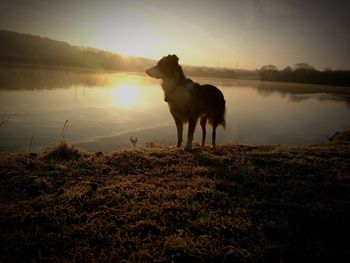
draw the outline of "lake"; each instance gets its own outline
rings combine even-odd
[[[102,73],[79,71],[36,69],[0,68],[0,116],[3,122],[0,128],[0,151],[14,151],[29,150],[30,144],[33,152],[60,140],[63,136],[72,144],[90,151],[108,151],[126,147],[133,147],[129,137],[137,138],[136,146],[145,146],[153,144],[174,145],[176,141],[176,129],[158,80],[151,79],[144,74],[124,73]],[[224,94],[226,101],[226,129],[219,127],[217,133],[217,144],[280,144],[295,145],[325,142],[332,132],[349,127],[350,121],[350,88],[244,80],[206,78],[193,78],[196,82],[216,85]],[[200,142],[201,130],[198,124],[196,131],[194,142]],[[183,138],[187,138],[187,130],[185,126]],[[207,141],[209,144],[211,130],[209,130]],[[63,124],[68,120],[66,130]]]

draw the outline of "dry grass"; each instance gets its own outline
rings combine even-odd
[[[191,152],[166,147],[136,148],[108,153],[84,153],[64,142],[42,153],[6,156],[2,157],[0,168],[0,262],[20,261],[27,262],[35,261],[124,262],[219,262],[349,262],[350,256],[348,243],[350,231],[350,145],[347,141],[299,147],[230,145],[216,148],[196,148]]]
[[[63,139],[58,142],[57,143],[50,146],[46,149],[45,149],[41,155],[44,159],[51,159],[59,161],[66,160],[66,161],[71,160],[75,160],[87,154],[83,151],[79,149],[78,149],[74,146],[69,144],[65,139]]]
[[[329,139],[329,140],[334,142],[335,141],[345,141],[350,142],[350,128],[349,128],[342,131],[338,131],[332,134],[330,138]]]

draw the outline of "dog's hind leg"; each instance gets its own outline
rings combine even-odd
[[[212,144],[214,148],[216,145],[216,129],[217,125],[213,124],[212,139]]]
[[[188,134],[187,143],[185,149],[186,150],[191,150],[192,148],[193,135],[194,133],[196,124],[198,119],[191,119],[189,120],[188,129]]]
[[[175,116],[173,116],[174,118],[177,129],[177,147],[181,147],[183,139],[183,121],[179,118]]]
[[[206,134],[206,128],[207,116],[202,116],[200,120],[200,124],[202,129],[202,144],[201,144],[203,148],[205,146]]]

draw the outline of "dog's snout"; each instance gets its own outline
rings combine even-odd
[[[150,69],[148,69],[145,71],[148,76],[150,76]]]
[[[159,79],[161,78],[161,74],[159,69],[158,66],[155,66],[151,68],[146,70],[146,74],[153,78]]]

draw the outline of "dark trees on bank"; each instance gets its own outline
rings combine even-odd
[[[259,72],[260,78],[262,80],[270,81],[293,82],[315,84],[329,85],[346,86],[350,86],[350,71],[334,70],[326,69],[323,71],[316,70],[314,67],[306,63],[297,63],[294,68],[288,66],[282,70],[278,70],[276,66],[272,65],[266,65],[261,68]]]

